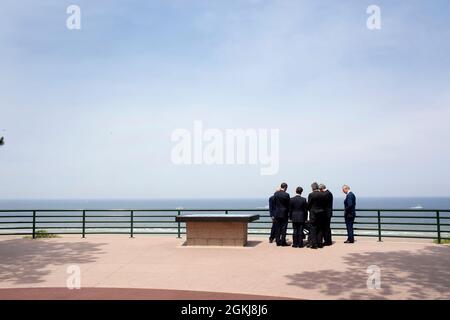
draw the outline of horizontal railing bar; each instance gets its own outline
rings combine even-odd
[[[435,233],[438,231],[434,230],[420,230],[402,229],[383,229],[380,231],[385,232],[416,232],[414,233],[423,232]]]
[[[51,224],[57,223],[66,224],[70,224],[75,223],[80,224],[83,222],[81,221],[37,221],[36,219],[36,225],[41,224],[48,224],[46,223]]]
[[[176,235],[179,233],[175,232],[134,232],[134,234],[159,234]],[[184,234],[186,233],[182,233],[180,234]]]
[[[156,221],[137,221],[135,220],[132,222],[136,224],[137,223],[172,223],[174,224],[178,222],[174,221],[166,221],[162,220]]]
[[[80,229],[81,231],[81,225],[80,227],[68,226],[64,226],[54,227],[50,226],[42,227],[37,227],[36,225],[36,231],[40,230],[61,229]],[[18,228],[16,229],[31,230],[33,229],[30,227],[27,228],[23,227]],[[1,229],[6,230],[10,229],[14,229],[14,227],[12,228],[0,228]]]
[[[130,229],[130,226],[119,226],[115,227],[107,226],[86,226],[85,230],[92,229]],[[151,226],[139,227],[136,229],[176,229],[176,225],[172,226]]]
[[[418,236],[400,235],[389,235],[383,234],[383,238],[404,238],[421,239],[436,239],[436,237],[422,236]],[[369,235],[359,235],[355,234],[355,236],[371,236]]]
[[[268,212],[268,209],[0,209],[0,212],[34,212],[32,211],[41,212],[80,212],[84,211],[89,212],[129,212],[131,211],[138,212],[196,212],[194,211],[203,212],[226,212],[224,211],[233,212]],[[408,212],[412,213],[419,212],[434,212],[438,211],[442,213],[446,212],[450,212],[450,209],[372,209],[356,209],[357,212],[375,212],[379,211],[386,212]],[[333,209],[333,212],[340,212],[344,211],[344,209]]]
[[[86,220],[85,222],[86,224],[93,223],[102,223],[109,224],[113,223],[111,224],[118,223],[128,223],[129,225],[130,221],[129,220],[127,221],[92,221]]]
[[[436,219],[435,216],[385,216],[381,215],[381,218],[386,219]],[[82,215],[38,215],[37,213],[36,217],[39,218],[82,218]],[[120,217],[129,219],[130,215],[90,215],[86,214],[86,218],[116,218]],[[155,217],[173,218],[178,215],[135,215],[135,217],[146,218],[157,218]],[[11,216],[0,216],[0,219],[13,218],[32,218],[32,216]],[[358,216],[357,214],[356,219],[375,219],[379,217],[375,216]],[[333,216],[332,219],[343,218],[343,216]],[[450,219],[450,217],[441,216],[440,219]],[[265,216],[260,216],[260,218],[269,218],[269,215]]]
[[[30,235],[31,237],[32,233],[0,233],[0,236],[4,235],[13,236],[11,235],[18,236],[18,235],[25,236]]]
[[[163,218],[163,217],[166,218],[174,218],[178,216],[176,215],[134,215],[134,218]]]
[[[40,215],[36,214],[36,218],[82,218],[82,215]],[[31,215],[30,218],[32,217]],[[5,218],[7,217],[2,217]]]
[[[431,226],[435,226],[438,224],[434,223],[428,223],[404,222],[382,222],[383,226],[396,225],[416,225]],[[441,226],[445,224],[440,224]]]
[[[130,223],[130,221],[90,221],[86,220],[85,224],[94,223],[103,223],[107,224],[114,223]],[[134,225],[136,223],[166,223],[174,224],[178,222],[173,221],[133,221]],[[39,222],[42,223],[44,222]],[[82,222],[77,222],[80,223]]]
[[[130,215],[88,215],[88,213],[87,212],[85,218],[107,218],[111,217],[118,218],[130,218]]]
[[[436,217],[434,216],[385,216],[381,215],[381,218],[384,219],[436,219]],[[360,218],[358,215],[356,218]]]
[[[0,219],[9,218],[32,218],[32,215],[24,216],[10,215],[4,216],[0,215]]]
[[[9,221],[5,222],[0,222],[0,224],[32,224],[32,221],[25,221],[27,222],[21,221]]]
[[[138,215],[134,215],[134,218],[147,218],[145,217],[152,218],[174,218],[178,215]],[[105,218],[112,217],[110,218],[117,217],[130,218],[130,215],[124,215],[120,216],[116,215],[90,215],[86,214],[86,218]],[[37,216],[40,217],[42,216]]]
[[[134,232],[134,234],[160,234],[175,235],[178,233],[176,232]],[[129,235],[129,232],[86,232],[86,235],[93,234],[120,234]]]
[[[7,227],[5,228],[0,228],[0,230],[14,230],[12,229],[17,230],[30,230],[33,228],[29,227]]]

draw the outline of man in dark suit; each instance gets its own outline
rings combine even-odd
[[[276,240],[277,246],[288,246],[286,240],[286,236],[288,221],[290,201],[290,196],[286,191],[288,186],[285,182],[280,185],[281,190],[274,193],[273,203],[274,209],[274,215],[276,222],[277,227],[276,228]]]
[[[326,222],[324,226],[325,227],[324,234],[324,246],[328,246],[332,245],[332,243],[331,220],[333,212],[333,197],[332,193],[328,190],[324,184],[320,184],[319,186],[319,190],[325,195],[326,203],[326,209],[327,213],[326,218],[327,218]]]
[[[303,189],[302,187],[297,187],[296,191],[296,195],[290,201],[290,205],[289,218],[292,222],[293,230],[293,242],[292,247],[297,248],[303,248],[303,232],[304,226],[307,216],[307,202],[305,198],[301,196]]]
[[[272,195],[269,199],[269,213],[272,221],[271,234],[270,232],[269,242],[272,243],[276,236],[277,226],[275,216],[274,203],[273,205],[274,199],[274,195]],[[276,191],[276,192],[282,189],[278,188]]]
[[[347,235],[348,237],[345,243],[354,243],[354,235],[353,226],[356,215],[356,197],[353,192],[350,191],[350,187],[348,185],[344,185],[342,188],[343,192],[347,195],[344,201],[344,215],[347,231]]]
[[[315,249],[323,247],[323,239],[324,231],[327,219],[327,213],[326,209],[327,205],[325,195],[319,191],[319,185],[315,182],[311,184],[312,191],[308,197],[308,208],[310,216],[310,238],[311,248]]]

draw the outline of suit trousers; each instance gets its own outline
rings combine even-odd
[[[274,220],[273,218],[272,223],[271,231],[269,239],[272,240],[274,240],[276,237],[277,227],[277,223],[275,218]]]
[[[276,218],[276,226],[277,224],[276,231],[277,229],[276,236],[276,243],[279,244],[285,244],[286,242],[286,235],[288,223],[288,219],[286,218]]]
[[[303,235],[304,223],[302,222],[294,222],[292,223],[293,231],[293,246],[298,246],[302,247],[303,245]]]
[[[348,236],[347,240],[352,241],[354,241],[354,231],[353,226],[355,218],[354,216],[352,217],[345,217],[345,220],[347,232],[347,236]]]
[[[325,225],[324,236],[324,244],[327,245],[331,245],[332,243],[332,239],[331,222],[331,217],[330,214],[327,218]]]
[[[327,223],[327,216],[324,214],[316,214],[314,219],[311,223],[310,238],[311,246],[314,247],[322,246]]]

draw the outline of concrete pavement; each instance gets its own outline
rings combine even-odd
[[[336,238],[333,246],[317,250],[286,247],[278,247],[274,244],[269,244],[266,238],[250,237],[249,247],[188,247],[183,245],[185,239],[178,239],[171,236],[152,236],[140,235],[133,239],[118,235],[89,235],[85,240],[72,235],[58,238],[33,240],[7,236],[0,237],[0,288],[65,288],[69,275],[67,271],[69,266],[80,267],[82,288],[115,288],[189,291],[240,294],[303,299],[450,299],[450,246],[421,241],[395,240],[380,242],[370,239],[359,239],[354,245],[342,244],[343,239]],[[380,267],[381,288],[368,290],[367,281],[370,274],[366,272],[369,266]]]

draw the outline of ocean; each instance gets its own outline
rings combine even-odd
[[[174,209],[178,208],[189,209],[221,209],[225,208],[236,209],[261,209],[268,208],[268,197],[266,198],[234,199],[4,199],[0,199],[0,209]],[[360,209],[394,209],[450,209],[450,197],[357,197],[357,207]],[[344,199],[335,196],[334,204],[334,208],[338,209],[342,209]]]
[[[270,219],[267,212],[268,204],[267,198],[253,198],[251,199],[6,199],[0,200],[0,210],[29,210],[33,209],[46,210],[79,209],[133,209],[137,210],[154,209],[260,209],[261,218],[258,222],[249,224],[249,233],[254,234],[268,233],[270,225]],[[418,210],[450,210],[450,197],[391,197],[359,197],[357,201],[357,209],[405,209],[411,211],[398,213],[394,212],[386,212],[382,214],[387,217],[382,219],[383,236],[429,237],[430,239],[437,237],[436,216],[434,211],[422,212]],[[88,212],[86,220],[86,233],[130,233],[129,212]],[[134,233],[171,233],[175,234],[179,231],[173,217],[174,212],[136,212],[134,218],[135,223],[134,228]],[[70,232],[81,233],[81,220],[79,212],[42,212],[37,215],[46,215],[38,218],[37,229],[43,229],[57,233]],[[0,212],[0,234],[30,232],[31,219],[28,213],[20,213]],[[374,236],[378,235],[377,228],[376,210],[372,212],[358,212],[355,229],[357,234],[367,236]],[[441,237],[450,237],[450,212],[441,212]],[[342,212],[337,211],[334,215],[332,227],[335,234],[345,234],[345,229],[343,223]],[[343,198],[335,197],[334,204],[334,209],[343,209]],[[72,222],[66,223],[57,223],[62,220]],[[7,218],[12,215],[21,216],[14,218]],[[62,214],[63,218],[53,216]],[[403,223],[414,223],[407,226]],[[153,219],[151,215],[159,215]],[[184,224],[181,231],[184,232]]]

